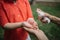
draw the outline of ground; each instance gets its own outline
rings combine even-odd
[[[38,24],[40,29],[43,30],[49,39],[50,40],[60,40],[60,26],[57,25],[51,22],[52,23],[47,24],[43,24],[39,21],[37,20],[37,16],[36,9],[39,8],[44,11],[51,14],[52,15],[59,17],[60,17],[60,5],[58,3],[55,7],[47,6],[46,6],[42,4],[35,4],[37,5],[32,5],[32,9],[34,17]],[[35,39],[33,35],[32,40],[37,40],[36,37]]]
[[[39,20],[38,22],[37,17],[36,8],[39,8],[46,12],[51,14],[52,15],[59,17],[60,17],[60,5],[58,3],[58,5],[54,7],[46,6],[41,4],[38,4],[30,6],[32,7],[32,9],[34,17],[38,24],[40,29],[44,31],[46,35],[49,39],[50,40],[60,40],[60,26],[57,25],[51,22],[52,23],[46,24],[42,24]],[[3,40],[3,32],[4,34],[3,30],[4,31],[1,27],[0,29],[0,40]],[[32,40],[37,40],[37,38],[33,36],[35,35],[31,34],[30,33]]]

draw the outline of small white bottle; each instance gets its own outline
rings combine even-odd
[[[47,22],[45,23],[50,23],[50,19],[49,18],[45,16],[45,12],[44,12],[37,8],[37,12],[38,16],[44,18],[43,20]]]

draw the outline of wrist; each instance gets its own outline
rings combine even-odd
[[[39,32],[39,30],[36,30],[34,33],[36,36]]]
[[[35,35],[43,33],[45,33],[41,30],[37,30],[35,33]]]
[[[23,22],[21,22],[20,27],[23,27]]]
[[[47,13],[45,13],[45,16],[49,18],[51,17],[51,15]]]

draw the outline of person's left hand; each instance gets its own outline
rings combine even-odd
[[[34,34],[39,31],[38,27],[37,29],[31,28],[23,27],[25,30],[29,32]]]

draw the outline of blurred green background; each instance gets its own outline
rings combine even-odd
[[[44,5],[40,4],[34,4],[36,5],[31,5],[31,6],[35,20],[36,20],[40,29],[44,31],[46,35],[49,39],[50,40],[60,40],[60,26],[53,23],[52,22],[48,24],[43,24],[39,21],[37,20],[37,16],[36,9],[39,8],[44,11],[51,14],[52,15],[59,17],[60,17],[60,4],[58,4],[54,7]],[[3,40],[3,37],[4,31],[0,26],[0,40]],[[37,39],[34,35],[30,34],[32,39],[33,40],[37,40]]]
[[[44,31],[46,35],[49,39],[50,40],[60,40],[60,26],[51,22],[52,23],[47,24],[43,24],[39,21],[37,20],[37,16],[36,9],[39,8],[44,11],[50,14],[55,16],[60,17],[60,4],[58,4],[55,6],[48,6],[41,4],[35,4],[37,5],[32,5],[32,9],[34,17],[38,24],[40,29]],[[34,40],[38,40],[36,38],[34,39],[34,35],[32,38],[32,40]],[[32,35],[31,34],[31,36],[32,36]]]

